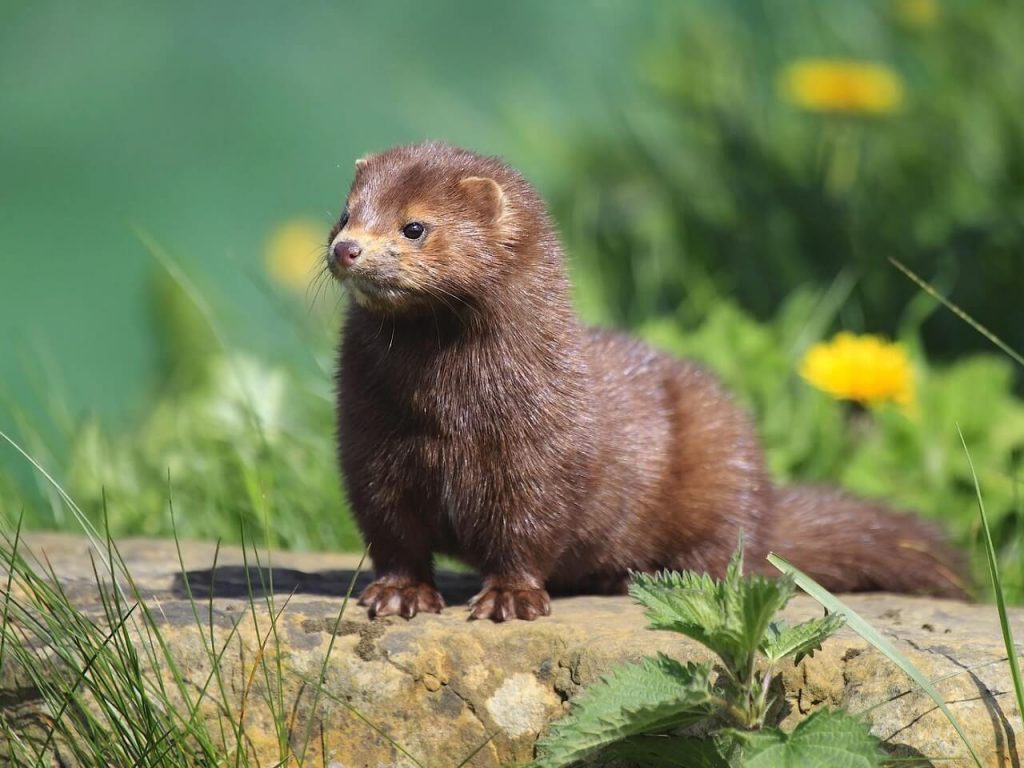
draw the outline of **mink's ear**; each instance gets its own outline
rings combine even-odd
[[[500,185],[493,179],[485,177],[468,177],[460,180],[460,187],[464,190],[472,205],[491,223],[497,222],[503,218],[506,212],[505,195]]]
[[[373,156],[372,154],[362,156],[355,161],[355,167],[358,172],[360,170],[367,165]]]

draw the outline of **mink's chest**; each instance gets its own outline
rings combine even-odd
[[[393,341],[386,328],[368,339],[347,338],[343,344],[339,382],[339,424],[340,456],[349,488],[358,487],[368,509],[404,509],[430,523],[436,549],[454,554],[474,547],[465,539],[509,526],[519,511],[570,503],[576,491],[565,487],[566,478],[579,477],[587,454],[587,421],[579,419],[579,389],[586,376],[568,376],[558,366],[559,358],[538,347],[529,355],[521,347],[505,343],[447,344],[435,337],[419,339],[417,344],[397,333]]]
[[[459,557],[475,548],[466,539],[495,528],[492,519],[510,506],[520,507],[519,499],[541,463],[535,447],[523,432],[520,412],[487,390],[473,390],[482,394],[462,397],[446,388],[442,392],[418,391],[394,413],[398,420],[393,438],[385,438],[378,448],[379,460],[387,465],[387,474],[404,497],[412,500],[417,515],[428,520],[435,550]]]
[[[507,474],[521,475],[530,459],[530,443],[537,444],[535,433],[544,424],[544,387],[513,359],[490,350],[468,347],[431,354],[397,347],[386,355],[355,354],[343,356],[339,383],[340,435],[343,451],[346,443],[358,443],[361,453],[371,454],[376,465],[386,464],[390,481],[402,484],[417,483],[424,493],[447,504],[489,493],[491,488],[505,483]]]

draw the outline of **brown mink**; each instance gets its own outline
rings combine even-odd
[[[960,596],[956,557],[931,524],[831,489],[773,487],[752,422],[713,375],[695,363],[670,357],[622,334],[582,326],[570,303],[563,252],[543,202],[524,177],[501,160],[434,142],[391,149],[359,160],[344,212],[329,237],[328,268],[353,294],[344,323],[337,381],[339,455],[349,498],[373,559],[377,579],[360,595],[371,616],[442,610],[443,602],[433,583],[433,554],[453,555],[480,571],[484,588],[471,602],[470,618],[533,619],[550,611],[548,590],[622,593],[630,570],[695,569],[721,575],[742,530],[750,562],[758,562],[768,550],[778,551],[833,591],[888,590]]]

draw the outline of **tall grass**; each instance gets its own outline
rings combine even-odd
[[[190,588],[180,545],[177,552],[193,623],[185,632],[200,642],[205,664],[184,668],[161,619],[161,606],[138,587],[108,530],[98,531],[83,519],[94,545],[90,552],[97,603],[83,604],[65,590],[60,574],[25,548],[20,517],[0,541],[0,566],[5,574],[0,631],[0,678],[10,695],[23,696],[22,707],[6,706],[0,712],[1,752],[6,765],[33,766],[53,763],[86,766],[131,766],[268,765],[262,738],[255,743],[247,725],[247,708],[261,707],[271,716],[277,744],[273,765],[327,764],[322,750],[310,749],[323,734],[314,725],[323,715],[325,673],[335,646],[336,631],[346,610],[362,561],[347,588],[317,678],[308,682],[309,718],[303,727],[296,719],[296,702],[285,700],[285,682],[289,673],[282,663],[284,646],[278,628],[289,599],[277,604],[272,582],[248,583],[248,611],[237,616],[226,631],[216,623],[213,591],[204,606]],[[256,634],[256,662],[242,679],[226,679],[222,659],[244,630]],[[245,573],[274,574],[256,550],[243,541],[243,553],[252,552],[257,567],[250,569],[246,553]],[[50,478],[56,491],[77,509],[62,487]]]

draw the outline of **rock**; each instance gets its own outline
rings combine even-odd
[[[549,722],[567,712],[572,698],[615,665],[661,651],[680,659],[708,660],[708,654],[695,643],[672,633],[647,630],[641,609],[625,597],[576,597],[555,599],[549,619],[501,624],[466,621],[465,599],[477,588],[474,576],[444,572],[438,582],[450,607],[442,614],[367,622],[364,611],[344,597],[350,587],[358,592],[369,576],[356,574],[359,556],[277,552],[254,554],[204,543],[183,542],[181,564],[173,541],[130,539],[117,544],[135,586],[154,619],[148,629],[137,612],[129,620],[137,643],[151,646],[158,630],[192,691],[209,690],[202,712],[212,733],[222,733],[218,717],[244,726],[244,747],[252,764],[367,766],[457,765],[470,754],[469,766],[494,766],[531,760],[535,741]],[[937,685],[987,765],[1017,765],[1023,733],[994,607],[873,593],[849,597],[849,604],[898,645]],[[812,658],[782,670],[782,724],[788,728],[822,705],[863,713],[894,756],[963,757],[967,752],[942,713],[892,664],[851,631],[843,629]],[[71,600],[98,623],[104,622],[87,539],[65,535],[31,534],[24,541],[37,557],[44,555]],[[0,715],[37,731],[50,715],[23,671],[7,663],[0,678]],[[817,604],[801,595],[785,610],[794,622],[821,614]],[[153,674],[162,676],[172,697],[178,696],[168,662],[158,658]],[[1012,616],[1017,637],[1024,637],[1024,611],[1016,609]],[[219,684],[211,687],[213,658],[219,656]],[[236,748],[232,730],[225,730],[228,752]],[[11,598],[25,599],[16,584]]]

